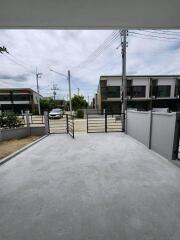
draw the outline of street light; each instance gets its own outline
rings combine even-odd
[[[40,103],[40,99],[39,86],[39,78],[41,78],[42,74],[43,73],[39,73],[37,70],[37,67],[36,70],[36,78],[37,86],[38,100],[38,110],[39,116],[41,114]]]
[[[70,70],[68,70],[68,75],[66,75],[62,73],[55,71],[52,69],[48,69],[51,71],[68,79],[69,91],[69,95],[70,109],[70,113],[72,116],[72,108],[71,93],[71,83]]]

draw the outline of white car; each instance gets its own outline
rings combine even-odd
[[[55,108],[57,109],[52,109],[49,113],[49,118],[52,119],[59,118],[63,117],[63,110],[59,108]]]

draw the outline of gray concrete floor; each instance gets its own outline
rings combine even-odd
[[[67,135],[51,135],[0,167],[0,240],[112,240],[180,240],[180,169],[171,163],[152,152],[142,145],[131,138],[121,133],[103,134],[76,135],[75,141]]]

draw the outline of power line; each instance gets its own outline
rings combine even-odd
[[[77,66],[75,68],[77,69],[81,67],[83,67],[89,65],[89,63],[93,63],[91,62],[93,61],[105,51],[103,50],[105,50],[110,46],[111,46],[112,43],[119,37],[119,33],[117,31],[113,31],[103,42],[103,43],[99,45],[97,49],[96,49],[83,61]]]
[[[21,67],[22,67],[28,72],[32,74],[36,73],[31,71],[27,68],[27,67],[22,64],[11,58],[7,55],[4,54],[3,56],[7,57],[10,61]]]
[[[170,32],[165,32],[161,30],[145,30],[141,31],[141,32],[157,34],[162,35],[171,36],[180,37],[180,31],[178,35],[178,33]]]
[[[15,56],[8,51],[7,52],[7,48],[3,46],[4,47],[0,47],[0,53],[3,53],[4,52],[8,54],[2,54],[9,59],[9,60],[18,65],[22,67],[28,71],[29,72],[34,74],[34,72],[29,71],[29,70],[25,65],[20,62],[16,61],[18,60],[14,60],[11,58],[12,57],[16,59],[17,59]],[[10,58],[9,55],[11,56]]]
[[[89,65],[91,63],[103,53],[107,48],[111,46],[114,41],[118,39],[116,38],[120,37],[118,35],[114,36],[113,37],[110,41],[103,45],[103,47],[101,47],[101,49],[95,52],[87,58],[88,59],[81,63],[82,64],[78,67],[85,65]]]
[[[128,36],[142,39],[144,39],[156,41],[167,42],[167,41],[168,40],[158,39],[156,38],[143,36],[135,35],[132,33]],[[173,43],[176,41],[171,41],[169,40],[168,42],[173,42]]]
[[[172,42],[172,40],[176,40],[180,40],[180,38],[171,38],[170,36],[170,38],[162,36],[163,37],[159,36],[150,34],[145,34],[137,32],[134,32],[130,31],[129,33],[143,36],[155,38],[159,39],[163,39],[170,40]],[[173,41],[174,42],[176,41]]]
[[[180,58],[180,55],[173,55],[166,53],[162,53],[162,51],[159,55],[158,52],[152,52],[152,51],[149,53],[153,55],[164,56],[164,55],[167,56],[175,58],[173,57],[177,58],[175,57]],[[128,54],[137,55],[137,53],[133,52],[128,52]],[[138,54],[139,54],[139,53],[138,52]],[[144,52],[144,54],[145,54],[145,53]]]

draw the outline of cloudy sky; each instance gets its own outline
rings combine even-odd
[[[98,82],[100,75],[114,75],[121,74],[121,56],[120,37],[115,32],[115,38],[112,30],[0,30],[0,46],[5,46],[10,54],[0,54],[0,87],[29,87],[36,90],[36,83],[35,72],[37,67],[39,72],[44,73],[39,80],[40,86],[40,93],[44,96],[52,96],[51,88],[53,83],[60,89],[57,92],[58,98],[67,98],[68,90],[67,79],[49,70],[51,68],[66,75],[68,69],[71,70],[72,78],[72,92],[76,94],[79,87],[81,94],[92,97],[97,89]],[[150,30],[148,32],[131,30],[128,37],[127,60],[127,74],[180,74],[180,31],[172,31],[154,32]],[[90,55],[95,51],[98,55]],[[105,40],[107,44],[101,45]],[[99,50],[95,50],[100,46],[102,46]]]

